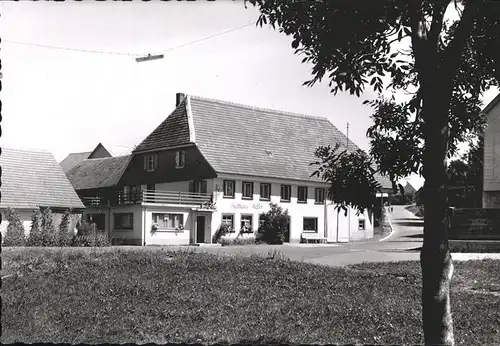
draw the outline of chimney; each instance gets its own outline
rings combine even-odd
[[[179,106],[179,105],[183,100],[185,98],[185,94],[183,93],[176,93],[176,107]]]

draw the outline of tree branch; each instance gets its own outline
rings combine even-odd
[[[462,59],[462,55],[466,42],[470,35],[474,26],[474,21],[479,10],[480,2],[476,0],[467,2],[464,9],[459,23],[455,31],[453,38],[443,52],[442,57],[442,66],[439,67],[442,69],[442,78],[451,84]]]

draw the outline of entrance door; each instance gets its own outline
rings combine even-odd
[[[196,223],[196,243],[204,243],[205,241],[205,216],[197,216]]]

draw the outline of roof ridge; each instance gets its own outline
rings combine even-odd
[[[320,120],[325,120],[330,122],[328,118],[322,116],[318,116],[298,113],[269,108],[261,107],[254,106],[240,103],[212,98],[204,97],[193,95],[189,95],[191,98],[220,103],[221,104],[230,105],[247,109],[250,109],[258,111],[264,111],[281,114],[289,116],[299,117],[304,118]]]
[[[82,161],[96,160],[104,160],[111,159],[122,158],[131,156],[131,154],[127,154],[127,155],[114,156],[110,157],[96,158],[88,158],[84,160],[81,161],[84,162]]]

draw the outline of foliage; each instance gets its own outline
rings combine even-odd
[[[373,166],[373,162],[363,151],[359,150],[349,153],[347,150],[339,151],[340,145],[338,142],[333,149],[331,146],[322,146],[316,149],[315,156],[321,160],[310,164],[318,166],[311,176],[317,176],[330,183],[331,185],[328,191],[328,196],[336,205],[335,209],[344,210],[346,217],[349,207],[357,209],[358,214],[363,213],[365,209],[373,209],[377,202],[376,193],[380,189],[380,185],[375,178],[376,169]]]
[[[238,238],[220,238],[219,243],[223,246],[229,246],[248,245],[254,245],[257,243],[255,237],[248,237],[240,238],[236,237]]]
[[[41,221],[42,215],[40,209],[35,209],[32,213],[30,230],[27,241],[27,246],[43,246],[42,232],[41,227]]]
[[[15,210],[11,208],[7,208],[5,212],[7,222],[9,223],[3,240],[3,246],[24,246],[26,241],[25,236],[25,230],[20,216]]]
[[[484,143],[484,139],[482,135],[476,143],[472,143],[468,152],[461,157],[450,162],[448,166],[448,185],[449,187],[448,196],[450,204],[459,207],[480,208],[482,204],[482,192]]]
[[[69,230],[71,214],[69,210],[66,210],[63,215],[63,216],[59,225],[58,239],[58,246],[68,246],[71,240],[69,232]]]
[[[52,212],[50,208],[43,208],[41,211],[41,237],[40,235],[42,246],[58,246],[58,232],[57,232],[54,224]]]
[[[285,240],[285,234],[286,230],[289,226],[290,221],[290,217],[287,210],[285,210],[279,205],[274,203],[270,203],[270,210],[266,213],[262,215],[262,223],[258,229],[258,231],[261,235],[260,239],[265,242],[269,244],[283,244]]]
[[[82,247],[94,247],[111,246],[111,241],[105,231],[99,230],[95,224],[91,224],[85,220],[81,220],[77,225],[78,234],[72,238],[71,242],[71,246]]]
[[[381,1],[312,1],[246,0],[258,7],[261,14],[257,22],[261,26],[267,23],[293,38],[291,45],[296,53],[305,55],[303,62],[312,63],[312,79],[304,84],[312,85],[326,77],[333,93],[344,90],[359,96],[369,84],[379,95],[378,99],[365,102],[374,109],[373,124],[366,134],[372,139],[370,152],[382,174],[390,177],[393,182],[412,173],[419,173],[425,177],[424,204],[426,208],[421,264],[424,286],[422,290],[423,322],[426,344],[454,343],[449,291],[453,268],[448,243],[447,203],[445,186],[447,178],[446,161],[455,154],[459,143],[469,140],[482,131],[485,117],[480,113],[481,99],[485,91],[492,87],[497,87],[500,80],[500,9],[496,1],[484,0],[468,1],[393,0]],[[381,77],[387,78],[389,83],[385,86]]]
[[[214,234],[213,237],[212,242],[215,243],[219,243],[222,238],[223,237],[231,232],[231,229],[228,224],[224,223],[222,223]]]

